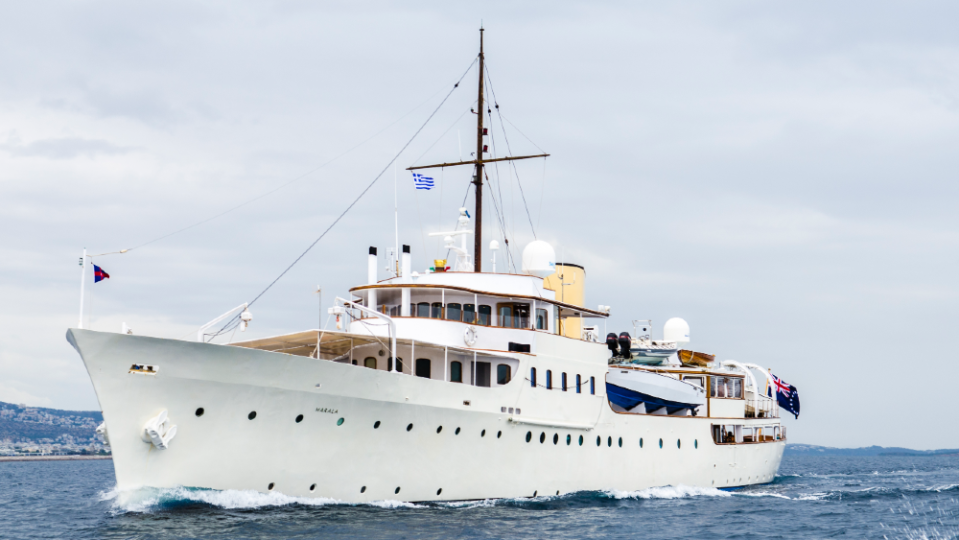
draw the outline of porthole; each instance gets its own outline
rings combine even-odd
[[[584,438],[581,434],[578,441],[580,446],[582,446],[584,443]]]
[[[274,489],[275,484],[272,481],[268,486],[268,490],[271,491]]]
[[[596,441],[596,445],[599,446],[601,445],[601,437],[599,436],[597,436]]]
[[[545,437],[546,439],[545,432],[543,432],[540,437],[539,439],[541,444],[545,442]]]
[[[501,438],[502,432],[503,431],[498,431],[497,436],[497,438]]]
[[[413,428],[413,424],[411,423],[407,425],[406,431],[410,432]]]
[[[537,496],[538,492],[539,491],[534,491],[533,497],[535,498]]]
[[[309,491],[312,492],[315,490],[316,486],[315,482],[314,484],[311,484],[310,488],[309,486]]]
[[[661,439],[659,439],[659,447],[662,448],[663,448],[663,440]]]
[[[443,428],[442,426],[439,426],[436,431],[437,434],[441,433],[441,432]]]
[[[380,421],[376,421],[373,426],[375,428],[373,429],[378,429],[380,427],[381,423]]]
[[[436,495],[439,496],[442,492],[442,488],[441,488],[437,490]]]
[[[396,487],[395,492],[394,490],[394,494],[398,494],[399,493],[401,488],[400,487]]]
[[[680,449],[681,449],[681,440],[679,439],[677,439],[677,448]]]
[[[642,448],[643,448],[643,438],[640,438],[639,441],[639,447]]]
[[[302,421],[304,417],[302,414],[300,414],[295,418],[295,422],[298,423],[302,422]]]
[[[251,420],[255,419],[256,415],[257,415],[256,411],[251,411],[248,415],[248,419]]]
[[[204,413],[205,412],[203,407],[201,407],[196,409],[195,414],[198,417],[202,416]]]
[[[610,435],[608,438],[608,447],[611,447],[612,445],[612,439]]]
[[[619,437],[618,440],[618,446],[621,447],[623,446],[623,442],[622,437]]]
[[[694,440],[694,448],[697,449],[698,449],[698,439]]]
[[[481,437],[485,437],[486,430],[484,428],[481,433]]]
[[[339,418],[336,423],[337,427],[338,426],[344,425],[343,424],[345,420],[344,418]]]
[[[572,441],[571,435],[568,434],[566,439],[566,443],[567,445],[571,445],[571,439]]]
[[[461,428],[459,427],[457,427],[455,431],[455,435],[459,435],[461,431]]]
[[[366,486],[362,486],[360,490],[360,493],[365,493],[366,489]]]
[[[556,492],[557,497],[559,495],[560,493],[560,492],[558,489]]]
[[[526,441],[528,444],[531,440],[532,436],[531,432],[528,431],[526,435]]]
[[[554,434],[553,440],[553,444],[555,445],[558,444],[559,437],[558,434]]]

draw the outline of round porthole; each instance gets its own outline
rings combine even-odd
[[[571,445],[571,439],[572,441],[571,435],[568,434],[566,439],[566,443],[567,445]]]
[[[601,445],[601,437],[599,436],[597,436],[596,441],[596,445],[599,446]]]
[[[344,418],[339,418],[336,423],[337,427],[338,426],[344,425],[343,424],[345,420]]]
[[[581,434],[578,441],[580,446],[582,446],[584,442],[584,438]]]
[[[619,437],[618,442],[618,446],[621,447],[623,446],[623,442],[622,437]]]
[[[413,428],[413,424],[411,423],[407,425],[406,431],[410,432]]]
[[[274,489],[275,484],[271,482],[268,486],[268,490],[271,491]]]
[[[203,407],[201,407],[196,409],[195,414],[198,417],[202,416],[204,413],[205,412]]]
[[[316,484],[315,483],[310,486],[309,491],[312,492],[315,490],[316,486]]]
[[[251,411],[248,415],[248,419],[251,420],[255,419],[256,415],[257,415],[256,411]]]
[[[295,422],[298,423],[302,422],[302,421],[304,417],[302,414],[300,414],[295,418]]]
[[[481,437],[485,437],[486,430],[484,428],[481,433]]]
[[[643,446],[643,438],[640,438],[639,441],[639,447],[642,448]]]
[[[559,440],[558,434],[554,434],[553,441],[553,443],[554,445],[558,444],[558,440]]]
[[[680,449],[681,447],[681,440],[677,439],[677,448]]]
[[[698,439],[694,440],[694,448],[697,449],[698,449]]]
[[[399,493],[401,488],[400,487],[396,487],[395,492],[394,490],[394,494],[398,494]]]
[[[612,445],[612,440],[611,436],[609,437],[608,438],[608,447],[611,447]]]
[[[437,490],[436,495],[439,496],[442,492],[442,488],[441,488]]]
[[[556,492],[557,497],[559,495],[560,493],[560,492],[558,489]]]
[[[531,440],[532,436],[531,432],[527,432],[526,438],[526,442],[529,443]]]
[[[441,432],[443,428],[442,426],[439,426],[436,431],[437,434],[441,433]]]
[[[659,439],[659,447],[662,448],[663,448],[663,440],[661,439]]]
[[[365,493],[366,489],[366,486],[362,486],[360,490],[360,493]]]
[[[533,497],[535,498],[537,496],[538,492],[539,491],[534,491]]]
[[[373,426],[375,428],[373,429],[378,429],[380,427],[381,423],[380,421],[376,421]]]
[[[455,435],[456,435],[460,434],[461,430],[460,426],[459,428],[458,426],[455,431]]]
[[[497,436],[497,438],[501,438],[502,432],[503,431],[498,431]]]
[[[541,444],[545,442],[545,438],[546,438],[544,431],[541,435],[539,439]]]

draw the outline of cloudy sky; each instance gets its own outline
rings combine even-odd
[[[959,9],[952,3],[586,2],[382,3],[326,2],[81,2],[3,3],[0,18],[0,400],[64,408],[97,409],[96,397],[79,357],[63,337],[79,318],[79,253],[136,249],[96,259],[113,277],[87,289],[86,325],[116,332],[125,321],[138,334],[190,339],[200,325],[261,292],[374,179],[431,113],[475,59],[480,21],[486,26],[488,72],[503,119],[494,114],[493,131],[497,154],[548,152],[553,156],[491,171],[508,236],[520,248],[535,235],[554,244],[560,257],[587,267],[587,303],[612,305],[609,331],[631,330],[632,319],[686,318],[697,350],[765,365],[801,390],[803,415],[786,421],[793,442],[846,446],[959,447],[959,434],[945,419],[955,408],[959,232],[956,141],[959,134]],[[367,246],[392,246],[394,175],[391,168],[332,231],[252,309],[255,318],[247,337],[316,327],[319,311],[316,287],[322,286],[324,307],[363,277]],[[414,192],[408,173],[399,173],[400,242],[412,244],[416,269],[442,253],[427,233],[451,227],[468,188],[469,170],[446,169],[433,192]],[[475,66],[397,162],[400,170],[412,164],[470,157],[476,78]],[[487,237],[503,237],[494,214],[487,214]],[[170,237],[156,239],[254,200],[245,206]]]

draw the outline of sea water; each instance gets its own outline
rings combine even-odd
[[[357,505],[328,500],[291,497],[278,493],[189,489],[149,489],[117,493],[111,461],[0,462],[0,538],[68,538],[72,539],[233,538],[263,539],[284,538],[622,538],[860,538],[959,539],[959,457],[786,457],[773,483],[730,491],[682,486],[661,487],[637,491],[596,491],[529,499],[505,499],[437,504],[414,504],[386,501]],[[656,466],[637,459],[633,467]]]

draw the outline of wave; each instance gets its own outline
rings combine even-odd
[[[655,487],[637,491],[628,491],[606,490],[601,492],[614,499],[672,499],[694,497],[731,497],[732,493],[714,488],[693,487],[681,485],[673,486]]]

